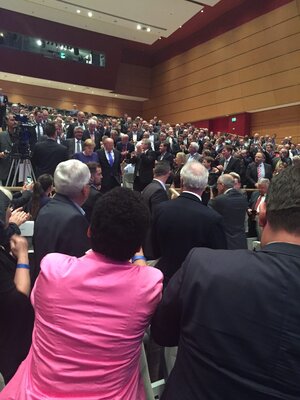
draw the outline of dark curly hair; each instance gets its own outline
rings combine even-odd
[[[90,230],[91,236],[92,249],[96,252],[100,253],[112,259],[120,261],[125,261],[129,259],[139,250],[144,239],[149,226],[150,216],[147,206],[144,203],[140,193],[124,188],[117,187],[111,190],[101,197],[96,203],[93,211]]]

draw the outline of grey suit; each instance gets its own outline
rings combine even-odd
[[[222,216],[224,221],[225,232],[227,240],[228,249],[247,249],[247,241],[245,231],[245,219],[248,206],[248,202],[246,196],[238,190],[234,189],[230,189],[226,194],[222,194],[213,199],[209,200],[208,206],[212,208]]]

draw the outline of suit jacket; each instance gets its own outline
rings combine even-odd
[[[67,129],[66,136],[68,138],[74,138],[74,128],[78,126],[81,126],[84,132],[87,128],[88,127],[84,124],[79,124],[77,121],[76,123],[70,124]]]
[[[147,205],[151,213],[152,213],[155,207],[162,202],[165,201],[169,200],[168,195],[166,191],[163,187],[161,183],[156,180],[153,180],[150,184],[146,186],[142,193],[142,197],[144,201]]]
[[[143,133],[140,131],[136,131],[135,133],[137,136],[137,138],[135,142],[137,142],[141,140],[142,139]],[[132,142],[133,142],[133,132],[129,132],[128,134],[129,138],[129,141]]]
[[[47,173],[53,176],[56,168],[59,163],[68,160],[68,151],[66,147],[57,143],[57,142],[53,140],[48,138],[47,140],[40,142],[36,143],[33,150],[32,161],[35,171],[36,177]]]
[[[239,174],[240,174],[241,168],[241,163],[240,159],[236,158],[232,156],[230,159],[229,163],[227,164],[226,168],[223,172],[224,174],[228,174],[231,172],[235,172]],[[224,166],[225,160],[226,159],[222,159],[219,164]]]
[[[68,138],[70,139],[66,139],[63,143],[64,146],[67,147],[68,151],[68,155],[69,159],[73,158],[73,155],[77,152],[75,148],[75,145],[77,141],[77,139],[73,138]],[[84,143],[81,139],[81,146],[83,152],[83,147]]]
[[[144,388],[139,366],[142,341],[146,329],[161,297],[163,275],[157,269],[109,259],[101,254],[90,251],[80,259],[63,254],[51,254],[45,257],[41,266],[41,272],[31,296],[35,311],[35,325],[32,345],[29,354],[10,383],[0,395],[4,399],[18,398],[22,387],[22,400],[47,399],[74,399],[74,382],[76,382],[76,390],[84,400],[107,399],[135,400],[145,398]],[[56,383],[53,389],[52,382]]]
[[[253,163],[249,164],[246,170],[246,176],[247,186],[250,188],[254,188],[258,180],[257,169],[257,165],[255,162],[251,162]],[[272,168],[269,164],[263,163],[265,170],[265,174],[264,178],[272,179]]]
[[[230,189],[227,193],[219,195],[213,199],[209,201],[208,205],[221,215],[223,217],[227,241],[228,249],[247,249],[247,241],[245,231],[245,219],[248,206],[248,202],[246,196],[241,192],[235,189]]]
[[[216,400],[223,399],[264,400],[286,399],[295,400],[300,398],[299,323],[300,319],[299,297],[300,287],[299,270],[300,262],[300,246],[286,243],[272,243],[257,251],[240,250],[216,251],[208,249],[192,249],[182,267],[169,283],[152,322],[152,333],[156,342],[163,346],[172,346],[179,345],[176,363],[167,382],[163,400]]]
[[[128,151],[128,155],[127,153],[126,156],[124,156],[121,154],[122,160],[130,160],[130,155],[134,150],[134,145],[132,143],[128,142],[126,145],[126,150],[124,151]],[[121,153],[123,152],[123,145],[121,141],[118,141],[116,145],[116,149]]]
[[[99,163],[101,167],[102,171],[102,177],[101,190],[103,193],[115,187],[120,186],[121,182],[121,166],[120,168],[121,160],[121,156],[120,152],[114,149],[114,162],[111,167],[106,157],[105,151],[106,150],[102,149],[97,151]]]
[[[169,200],[167,192],[163,187],[157,180],[153,180],[151,183],[146,186],[142,193],[142,197],[149,209],[151,214],[152,215],[157,205],[161,203]],[[143,248],[144,254],[147,259],[154,259],[154,252],[152,246],[152,237],[151,226],[147,233],[146,238],[143,244]]]
[[[97,131],[94,132],[95,140],[95,151],[101,148],[101,143],[102,135]],[[83,143],[86,139],[90,139],[91,138],[89,129],[83,132],[82,142],[83,140]]]
[[[87,236],[88,222],[86,218],[80,211],[76,205],[67,197],[57,193],[39,212],[38,216],[35,222],[33,244],[34,244],[35,264],[38,273],[41,260],[48,253],[58,252],[79,257],[83,255],[90,247],[90,242]]]
[[[4,158],[0,158],[0,181],[4,181],[2,183],[4,186],[7,180],[12,160],[9,155]],[[0,152],[4,152],[5,150],[10,151],[12,150],[13,144],[10,135],[7,131],[2,131],[4,132],[0,132]]]
[[[226,249],[227,245],[226,240],[222,217],[214,211],[203,205],[198,197],[189,193],[183,192],[178,198],[158,205],[153,217],[153,246],[156,258],[161,257],[157,266],[164,272],[166,283],[179,268],[190,250],[194,247],[207,247],[216,249],[221,248]]]
[[[96,202],[102,195],[102,193],[97,188],[92,185],[90,185],[90,191],[88,199],[85,202],[82,206],[82,208],[85,212],[86,217],[89,222],[91,222],[91,218],[94,206]]]
[[[153,177],[153,169],[155,165],[156,155],[156,153],[152,150],[148,150],[148,151],[137,156],[132,158],[132,163],[135,164],[134,178],[136,179],[138,175],[138,177],[141,184],[141,190],[142,190],[152,181]]]
[[[162,161],[169,162],[170,166],[172,166],[174,157],[170,152],[166,152],[163,156],[163,158],[159,152],[157,155],[157,161]]]

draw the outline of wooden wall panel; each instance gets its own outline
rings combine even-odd
[[[24,84],[5,81],[0,81],[0,86],[7,95],[10,102],[35,105],[40,105],[69,110],[74,109],[73,104],[76,104],[78,109],[83,111],[116,116],[122,116],[125,112],[135,116],[141,114],[142,108],[142,103],[137,101],[126,100],[114,98],[91,95],[75,92],[71,92],[55,89],[38,87],[38,86]]]
[[[150,93],[151,75],[151,69],[147,67],[143,67],[130,64],[121,63],[118,72],[117,80],[115,90],[117,93],[124,94],[132,96],[139,97],[149,98]]]
[[[261,135],[272,134],[276,133],[277,137],[277,142],[281,142],[279,140],[287,136],[292,136],[295,143],[300,143],[300,105],[295,105],[297,106],[292,106],[283,108],[259,112],[251,114],[251,129],[252,133],[259,132]]]
[[[233,114],[300,101],[300,27],[299,10],[296,0],[290,3],[194,48],[163,63],[153,68],[151,86],[150,100],[144,103],[143,117],[149,118],[156,114],[162,119],[172,123],[180,121],[193,121],[212,118],[228,114]]]

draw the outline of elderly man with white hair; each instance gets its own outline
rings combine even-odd
[[[207,169],[200,163],[196,161],[192,161],[185,164],[180,173],[182,190],[181,195],[174,200],[167,201],[157,205],[153,218],[153,224],[152,228],[153,236],[153,246],[155,258],[161,257],[156,266],[163,271],[165,277],[164,284],[166,284],[172,276],[179,268],[190,250],[195,247],[204,247],[216,249],[226,249],[227,245],[222,217],[215,211],[203,205],[201,196],[207,185],[208,175]]]
[[[87,236],[88,222],[81,207],[88,197],[89,191],[90,172],[87,165],[77,160],[69,160],[59,164],[56,169],[54,175],[54,181],[56,192],[55,196],[41,209],[36,220],[34,230],[35,267],[38,274],[41,260],[46,254],[56,252],[78,257],[82,256],[90,247],[90,242]]]
[[[198,143],[194,142],[191,142],[188,148],[189,155],[188,153],[187,156],[186,161],[188,162],[195,161],[199,161],[201,158],[200,154],[198,153],[199,147]]]

